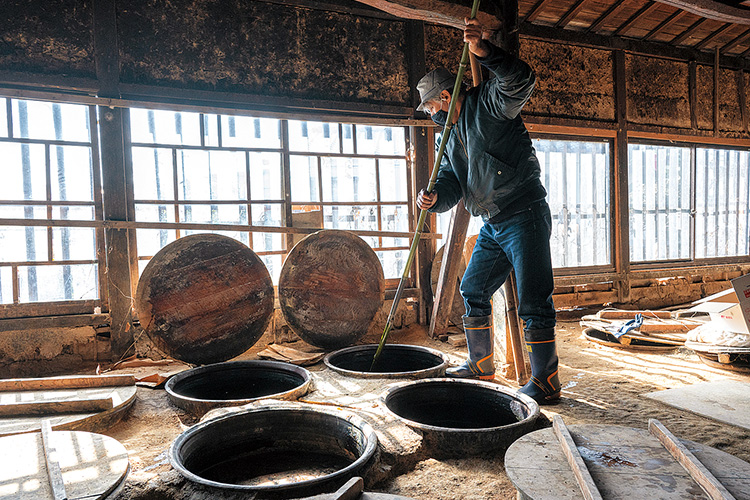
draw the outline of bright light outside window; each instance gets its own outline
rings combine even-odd
[[[280,120],[141,109],[130,109],[134,201],[137,222],[158,222],[270,226],[283,227],[283,209],[281,139]],[[253,248],[265,264],[273,278],[277,282],[286,245],[283,234],[241,231],[212,231],[208,229],[137,229],[136,236],[141,272],[149,259],[162,247],[181,236],[204,232],[213,232],[234,238]]]
[[[631,144],[628,149],[629,165],[630,241],[630,254],[632,262],[645,261],[690,259],[690,228],[691,198],[690,175],[690,148],[657,145]]]
[[[405,129],[401,127],[369,126],[307,121],[285,121],[276,119],[137,109],[131,109],[130,115],[136,221],[153,222],[247,225],[276,227],[329,228],[355,230],[408,232],[407,175],[405,156]],[[220,231],[252,247],[265,263],[277,283],[284,256],[288,250],[287,236],[281,232]],[[408,238],[365,236],[365,240],[376,250],[388,279],[400,276],[408,251]],[[163,246],[181,236],[211,229],[144,229],[137,229],[137,247],[142,270],[148,260]],[[284,191],[284,164],[289,164],[289,198]],[[293,242],[299,241],[302,235],[293,235]]]
[[[552,218],[552,234],[550,243],[554,268],[606,265],[611,262],[610,251],[611,246],[609,218],[609,177],[610,163],[609,142],[565,141],[534,139],[533,143],[541,168],[541,180],[548,194],[546,199],[550,207]],[[449,228],[451,211],[438,215],[438,232],[446,236]],[[467,230],[467,236],[477,235],[483,224],[481,217],[472,217]],[[444,244],[444,240],[438,240],[439,244]]]
[[[750,254],[750,161],[750,152],[737,150],[696,148],[696,201],[695,258],[724,257]]]
[[[607,265],[611,263],[610,212],[610,146],[608,142],[562,141],[556,140],[534,139],[533,143],[541,166],[541,175],[552,217],[552,234],[550,242],[553,267],[573,267]]]
[[[101,206],[98,172],[93,166],[95,138],[91,133],[93,114],[89,106],[0,98],[0,155],[3,159],[3,181],[0,185],[0,218],[20,220],[58,220],[95,221]],[[0,224],[0,304],[16,304],[65,301],[92,301],[99,298],[99,284],[97,253],[103,243],[93,227],[71,227],[63,225],[4,225]]]
[[[372,126],[315,122],[289,121],[290,166],[292,217],[295,226],[351,230],[409,232],[408,183],[405,155],[406,147],[404,127]],[[386,278],[401,277],[408,253],[409,238],[393,238],[385,236],[363,236],[364,240],[374,248],[382,264]]]

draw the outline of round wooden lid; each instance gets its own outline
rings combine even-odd
[[[228,360],[246,351],[258,341],[268,326],[273,310],[274,293],[271,277],[263,262],[249,247],[231,238],[215,234],[197,234],[183,237],[162,248],[149,262],[142,274],[138,284],[135,305],[141,325],[156,346],[170,356],[189,363],[204,364]]]
[[[603,498],[658,499],[662,500],[707,498],[700,487],[686,471],[648,430],[609,425],[570,425],[569,429],[581,456]],[[530,433],[515,441],[506,452],[505,461],[506,472],[519,493],[519,499],[548,500],[576,500],[583,497],[572,470],[552,429],[548,428]],[[750,464],[725,452],[688,440],[680,439],[699,461],[739,500],[750,500]]]
[[[295,245],[286,258],[280,274],[278,290],[281,310],[290,328],[306,342],[325,349],[334,349],[352,344],[366,333],[371,321],[384,302],[384,274],[378,257],[369,245],[359,237],[347,231],[335,230],[324,230],[309,235]]]
[[[87,432],[55,431],[49,434],[48,452],[59,467],[65,498],[95,500],[104,498],[115,490],[126,478],[129,468],[128,454],[123,445],[116,440],[107,436]],[[0,450],[13,452],[0,454],[0,499],[27,500],[53,500],[60,497],[55,495],[55,491],[60,491],[62,485],[52,486],[48,473],[45,450],[40,432],[13,435],[0,438]]]

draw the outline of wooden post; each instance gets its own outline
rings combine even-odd
[[[612,186],[614,205],[614,211],[611,215],[615,233],[613,254],[615,269],[620,279],[616,285],[619,302],[627,302],[630,297],[630,283],[629,278],[630,258],[629,235],[629,198],[628,169],[629,165],[628,152],[628,136],[625,53],[621,50],[615,50],[614,55],[614,75],[616,95],[616,106],[617,132],[615,143],[614,172]]]
[[[409,185],[411,195],[408,199],[416,199],[416,193],[428,186],[431,172],[432,158],[430,145],[434,143],[429,136],[434,134],[434,130],[429,127],[410,127],[410,134],[409,141],[410,147],[409,158],[414,183]],[[408,50],[409,86],[412,92],[411,99],[412,106],[415,112],[420,102],[419,94],[416,88],[418,82],[426,72],[424,25],[423,21],[407,21],[406,26],[406,33]],[[416,276],[415,286],[421,291],[418,320],[420,324],[424,325],[428,324],[433,304],[433,298],[430,283],[430,273],[431,263],[435,254],[435,240],[424,238],[424,233],[418,245],[415,262]],[[434,214],[428,214],[427,222],[424,227],[423,233],[433,232],[435,218]],[[408,207],[409,211],[409,220],[416,224],[415,204]],[[410,226],[410,231],[416,229]]]
[[[128,230],[107,228],[105,232],[107,255],[100,269],[106,276],[111,324],[111,345],[113,360],[124,356],[133,343],[131,320],[132,286],[130,264],[130,243]],[[98,106],[101,152],[103,203],[103,220],[128,221],[128,201],[125,168],[123,109]],[[97,79],[99,83],[98,97],[119,98],[119,49],[118,44],[115,0],[95,0],[93,4],[93,37]]]
[[[553,417],[553,430],[560,444],[564,454],[575,476],[582,493],[586,500],[602,500],[602,497],[587,468],[568,429],[563,420],[558,414]]]
[[[735,498],[715,477],[670,431],[656,419],[649,419],[649,430],[690,475],[701,487],[707,494],[711,500],[734,500]]]
[[[714,86],[713,91],[713,136],[718,138],[720,129],[719,120],[719,87],[720,65],[720,48],[717,46],[715,50],[713,77]]]

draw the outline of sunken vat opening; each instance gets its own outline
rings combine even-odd
[[[536,402],[527,396],[492,383],[473,380],[449,379],[427,379],[394,385],[386,393],[383,399],[386,410],[408,425],[421,431],[425,446],[437,457],[464,456],[505,449],[516,439],[532,430],[539,415],[539,408]]]
[[[328,354],[324,359],[324,363],[335,372],[354,377],[365,378],[422,378],[443,376],[448,361],[441,352],[430,348],[419,346],[395,344],[386,344],[373,367],[374,356],[378,346],[373,344],[345,348]]]
[[[311,381],[311,374],[305,369],[291,364],[273,361],[236,361],[212,364],[192,369],[170,378],[165,387],[169,399],[177,406],[195,415],[201,415],[211,409],[222,406],[240,406],[264,398],[272,397],[276,399],[295,399],[303,395],[308,391]]]
[[[243,410],[205,421],[187,430],[176,439],[170,449],[170,461],[175,469],[188,479],[207,486],[236,490],[247,490],[265,494],[277,493],[283,496],[300,491],[311,492],[332,491],[365,468],[376,452],[377,438],[373,429],[356,415],[301,408],[263,408]]]

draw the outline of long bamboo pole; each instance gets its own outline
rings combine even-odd
[[[441,162],[450,133],[453,127],[452,123],[464,74],[469,64],[469,42],[464,42],[462,56],[453,90],[446,121],[443,131],[441,143],[437,153],[427,189],[428,193],[432,192],[434,187]],[[417,247],[421,237],[424,224],[428,212],[422,208],[408,256],[386,323],[385,328],[374,356],[370,371],[373,371],[384,346],[389,332],[411,267],[413,262]],[[471,12],[471,19],[475,18],[477,14],[480,0],[474,0]]]

